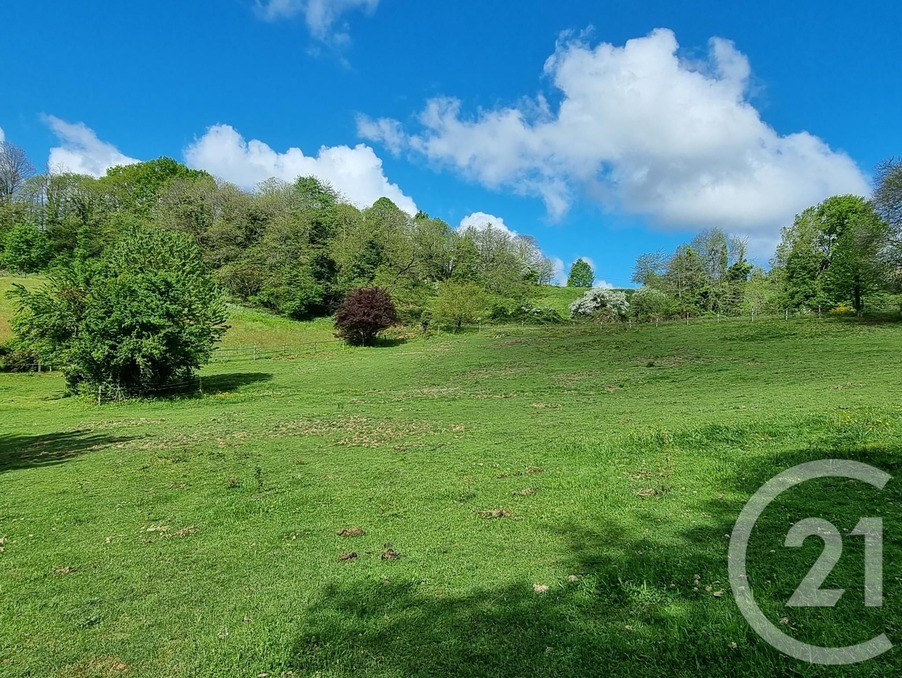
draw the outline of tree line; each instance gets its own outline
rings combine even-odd
[[[292,183],[271,179],[249,192],[166,158],[111,169],[101,179],[68,173],[32,175],[0,186],[11,186],[0,198],[0,264],[8,270],[28,274],[98,257],[124,233],[141,226],[180,232],[190,236],[201,250],[203,259],[231,297],[299,320],[332,313],[348,291],[365,286],[379,286],[391,292],[403,320],[418,322],[441,286],[467,285],[477,287],[497,316],[527,304],[537,284],[549,283],[554,269],[533,240],[492,227],[460,231],[422,212],[411,218],[385,197],[363,210],[351,204],[329,186],[313,177],[300,177]]]
[[[707,230],[671,254],[658,252],[639,256],[632,280],[641,286],[629,297],[633,315],[644,319],[703,315],[752,315],[788,311],[805,313],[862,314],[867,310],[880,311],[894,309],[902,315],[902,161],[888,161],[879,168],[875,193],[872,199],[849,195],[831,197],[797,215],[791,225],[785,227],[768,271],[748,263],[745,242],[718,229]]]

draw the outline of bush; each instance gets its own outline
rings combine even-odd
[[[663,291],[647,286],[643,286],[634,292],[630,300],[630,307],[634,316],[641,320],[659,320],[676,313],[676,305]]]
[[[844,303],[839,303],[828,311],[829,315],[839,317],[847,317],[856,315],[856,311],[851,305]]]
[[[12,323],[23,345],[41,355],[42,362],[60,366],[72,390],[79,391],[86,386],[113,385],[127,392],[145,393],[187,379],[210,358],[215,344],[225,330],[226,310],[222,294],[203,263],[201,252],[190,235],[169,231],[137,228],[129,233],[90,267],[76,261],[54,272],[47,287],[30,292],[18,285],[16,292],[22,309]]]
[[[337,335],[351,345],[364,346],[372,345],[379,333],[399,322],[398,314],[391,296],[383,289],[377,287],[359,288],[348,294],[340,305],[335,314],[335,325],[337,329]]]
[[[588,291],[581,297],[568,306],[572,317],[585,317],[594,318],[602,321],[613,320],[622,320],[627,316],[630,306],[624,292],[600,287],[594,287]]]

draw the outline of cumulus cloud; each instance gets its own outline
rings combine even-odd
[[[270,22],[301,15],[313,37],[321,41],[339,45],[346,43],[350,40],[347,23],[342,20],[344,15],[356,9],[371,14],[377,8],[379,0],[258,0],[256,8],[259,15]]]
[[[0,130],[0,143],[3,143],[5,140],[5,134],[3,129],[1,127]]]
[[[682,60],[672,31],[662,28],[620,46],[604,43],[593,47],[579,39],[562,40],[544,66],[545,74],[559,92],[559,103],[553,107],[542,95],[511,107],[481,111],[472,117],[463,114],[459,100],[448,98],[431,99],[418,117],[423,129],[400,137],[400,124],[384,120],[357,126],[362,135],[397,149],[404,147],[483,185],[542,198],[552,216],[561,217],[577,197],[586,196],[612,209],[648,217],[660,226],[677,228],[718,226],[770,242],[798,211],[831,195],[842,193],[869,194],[868,182],[853,160],[805,131],[782,136],[763,120],[748,98],[750,67],[748,59],[727,40],[712,38],[705,61]]]
[[[388,181],[383,170],[382,161],[369,146],[362,144],[351,147],[347,146],[321,147],[316,156],[307,156],[300,148],[292,147],[283,152],[277,152],[264,142],[255,139],[246,140],[231,125],[219,124],[209,128],[205,134],[185,149],[184,155],[187,165],[203,170],[248,189],[269,178],[274,177],[287,181],[294,181],[297,177],[311,175],[328,182],[338,191],[359,206],[369,206],[381,197],[388,197],[402,210],[412,215],[418,211],[414,201],[395,184]]]
[[[507,227],[502,218],[483,212],[475,212],[462,219],[458,227],[458,231],[464,231],[469,229],[480,230],[484,230],[491,227],[507,234],[512,237],[518,236],[517,232]]]
[[[99,139],[94,131],[82,123],[70,123],[51,115],[47,115],[42,118],[59,140],[60,145],[50,149],[48,166],[52,172],[69,172],[99,177],[104,175],[110,167],[132,164],[140,162],[122,153],[113,145]]]

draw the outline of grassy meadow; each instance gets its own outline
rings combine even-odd
[[[347,349],[332,339],[329,322],[300,323],[237,308],[223,348],[258,346],[260,357],[228,350],[203,370],[203,393],[107,404],[64,396],[59,373],[0,375],[0,676],[367,675],[889,675],[902,673],[898,650],[856,667],[821,669],[783,656],[755,635],[737,609],[727,579],[728,536],[743,504],[765,480],[799,462],[834,457],[865,461],[897,475],[902,447],[902,324],[817,319],[704,321],[623,327],[492,327],[457,335],[399,335],[375,348]],[[750,542],[749,572],[757,600],[770,619],[797,638],[824,645],[851,645],[881,633],[902,642],[902,491],[896,478],[881,493],[851,481],[812,481],[784,495],[767,510]],[[848,537],[843,557],[824,585],[848,589],[836,609],[786,608],[785,603],[823,548],[815,538],[796,550],[782,546],[789,525],[808,515],[828,518],[846,534],[863,515],[884,518],[885,606],[862,607],[862,538]],[[576,292],[552,290],[548,302],[565,308]]]

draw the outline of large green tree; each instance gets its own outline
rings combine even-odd
[[[37,352],[46,361],[62,367],[72,390],[78,391],[87,386],[108,385],[130,392],[154,393],[158,388],[185,380],[210,358],[215,345],[225,330],[226,310],[222,295],[204,263],[200,250],[189,235],[164,230],[143,228],[130,231],[95,263],[75,260],[56,272],[45,287],[31,292],[20,286],[15,291],[20,306],[12,324],[24,346]]]
[[[784,300],[789,306],[809,308],[840,303],[850,303],[859,314],[863,311],[865,296],[887,286],[888,272],[884,255],[890,236],[890,228],[874,210],[870,202],[858,196],[847,195],[832,197],[798,215],[792,226],[783,230],[783,237],[775,256],[775,272],[782,281]]]
[[[179,178],[193,178],[210,177],[207,173],[201,170],[193,170],[170,158],[162,157],[154,160],[127,165],[112,167],[99,181],[100,185],[115,199],[117,208],[143,215],[149,214],[156,204],[163,189],[170,183]]]

